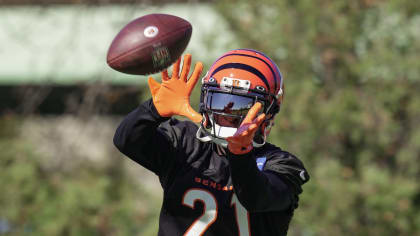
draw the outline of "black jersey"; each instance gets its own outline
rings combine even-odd
[[[307,181],[309,177],[302,163],[293,155],[267,143],[262,148],[256,148],[246,155],[235,155],[228,152],[225,156],[216,151],[216,144],[209,142],[201,142],[195,137],[198,127],[192,122],[160,117],[150,99],[128,115],[119,126],[114,137],[114,143],[119,150],[134,161],[158,175],[162,187],[164,191],[163,202],[160,214],[158,236],[196,235],[215,236],[286,235],[289,223],[298,204],[298,195],[302,192],[301,185]]]

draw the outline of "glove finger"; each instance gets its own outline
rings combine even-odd
[[[189,71],[190,73],[191,59],[191,54],[186,54],[184,57],[182,68],[182,73],[181,71],[180,79],[181,79],[185,82],[187,82]]]
[[[190,95],[193,89],[197,83],[199,78],[201,74],[203,69],[203,65],[202,62],[196,62],[194,70],[191,76],[187,82],[187,83],[189,94]]]
[[[257,125],[258,128],[264,121],[266,116],[263,112],[263,114],[258,115],[258,117],[254,119],[253,123]]]
[[[252,124],[249,128],[248,130],[247,139],[252,140],[255,135],[256,131],[257,133],[258,127],[256,124]]]
[[[253,139],[254,136],[261,124],[264,120],[265,116],[265,114],[261,114],[256,118],[255,118],[253,122],[249,125],[246,131],[249,133],[245,134],[249,139]]]
[[[241,124],[241,125],[244,124],[251,123],[256,117],[258,113],[261,109],[262,108],[262,104],[260,102],[256,102],[251,108],[248,112],[245,118]]]
[[[257,124],[252,124],[248,127],[247,131],[251,134],[255,132],[258,128]]]
[[[172,75],[171,78],[177,78],[178,80],[179,76],[179,72],[180,62],[181,58],[178,58],[176,62],[173,65],[172,71]]]
[[[241,139],[248,138],[251,133],[250,131],[252,130],[248,129],[239,134],[239,137],[243,138]]]
[[[149,77],[148,82],[149,88],[151,92],[153,98],[154,96],[155,98],[155,96],[159,90],[161,86],[161,84],[154,80],[153,77]]]
[[[162,81],[166,81],[170,79],[169,78],[168,72],[165,68],[165,70],[161,72],[162,80]]]

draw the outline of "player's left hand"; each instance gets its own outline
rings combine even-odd
[[[166,69],[161,73],[162,77],[162,82],[161,84],[154,80],[151,76],[148,81],[149,87],[152,94],[153,102],[159,114],[163,117],[170,117],[174,115],[179,115],[184,116],[195,122],[200,122],[203,117],[192,108],[189,101],[192,91],[198,80],[203,68],[203,64],[200,62],[196,63],[193,73],[188,79],[191,63],[191,54],[185,54],[181,74],[179,74],[180,64],[180,57],[173,65],[172,75],[170,77]]]
[[[262,103],[256,102],[251,108],[248,112],[245,118],[239,127],[234,135],[226,138],[228,144],[228,148],[231,153],[239,155],[241,154],[245,154],[249,152],[253,149],[253,139],[255,134],[259,127],[265,119],[265,114],[263,113],[257,116],[262,107]]]

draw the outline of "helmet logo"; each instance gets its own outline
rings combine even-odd
[[[231,90],[235,89],[240,90],[247,92],[249,90],[251,83],[249,80],[244,80],[233,78],[227,77],[223,77],[221,83],[220,82],[220,87],[226,89]]]

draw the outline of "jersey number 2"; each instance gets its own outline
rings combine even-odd
[[[190,236],[203,235],[206,230],[216,221],[217,217],[218,207],[216,199],[209,191],[202,189],[190,189],[184,194],[183,201],[183,205],[193,208],[196,201],[203,202],[204,208],[202,215],[196,219],[193,223],[187,230],[184,236]],[[234,193],[231,200],[231,206],[233,206],[235,210],[235,214],[239,233],[239,236],[250,236],[249,219],[249,214],[245,208],[241,204],[237,198],[237,197]]]

